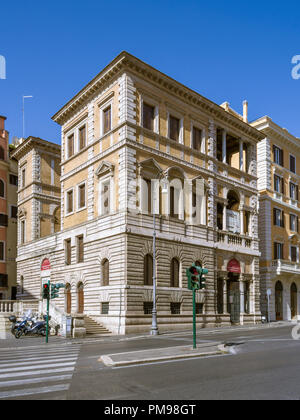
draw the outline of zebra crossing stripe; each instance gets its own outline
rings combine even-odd
[[[19,397],[24,396],[40,394],[46,393],[50,393],[62,391],[67,391],[71,385],[67,384],[63,384],[61,385],[56,385],[48,387],[33,388],[18,390],[12,391],[8,391],[0,392],[0,399],[11,398]]]
[[[1,367],[8,367],[11,363],[11,365],[16,367],[19,366],[24,366],[31,367],[36,364],[40,364],[41,362],[41,360],[36,361],[37,360],[36,359],[32,359],[35,360],[35,361],[31,361],[29,365],[28,361],[25,362],[11,361],[10,361],[6,363],[0,363],[0,373],[1,371]],[[55,362],[60,363],[66,361],[72,361],[77,360],[77,357],[59,358],[53,357],[50,359],[42,359],[43,363]]]
[[[30,384],[34,384],[46,382],[55,382],[71,380],[72,378],[72,374],[67,374],[69,375],[53,376],[44,377],[36,378],[24,379],[18,380],[14,380],[2,382],[0,382],[0,388],[9,388],[9,387],[25,385]]]
[[[57,373],[70,372],[74,372],[75,366],[71,367],[69,367],[54,369],[45,369],[37,371],[32,371],[12,373],[0,374],[0,379],[11,378],[16,377],[40,375],[50,374]]]
[[[62,364],[60,363],[51,363],[47,364],[47,366],[44,365],[30,366],[23,367],[11,368],[0,369],[0,374],[7,372],[22,371],[26,371],[30,370],[30,371],[47,367],[48,368],[53,367],[72,366],[73,366],[77,363],[75,362],[67,362]]]

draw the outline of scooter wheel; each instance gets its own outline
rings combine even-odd
[[[44,336],[45,338],[46,334],[46,329],[42,329],[41,331],[40,329],[40,335]]]
[[[15,338],[18,339],[22,336],[22,331],[18,330],[16,331],[15,332]]]

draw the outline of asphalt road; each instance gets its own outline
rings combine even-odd
[[[202,343],[207,341],[224,342],[230,344],[231,353],[227,355],[153,363],[149,364],[111,368],[105,366],[98,360],[101,355],[156,348],[187,345],[192,344],[192,335],[188,333],[179,333],[154,337],[137,337],[95,341],[72,344],[59,344],[55,341],[46,348],[42,345],[33,350],[29,348],[26,353],[23,348],[6,351],[2,344],[0,352],[0,400],[11,399],[39,399],[104,400],[108,401],[125,400],[257,400],[300,400],[300,341],[292,338],[292,326],[277,328],[272,328],[225,330],[220,329],[208,332],[202,330],[198,335],[197,342]],[[23,376],[19,377],[18,368],[1,369],[6,366],[6,359],[11,362],[21,353],[32,360],[36,365],[35,370],[31,373],[23,368]],[[50,362],[48,373],[44,371]],[[30,361],[25,365],[30,367]],[[33,360],[36,354],[37,361]]]

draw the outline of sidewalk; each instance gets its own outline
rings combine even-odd
[[[194,349],[190,346],[182,346],[144,350],[113,354],[104,355],[99,358],[99,361],[110,367],[117,367],[148,363],[152,363],[169,360],[174,360],[207,356],[220,355],[227,353],[225,346],[220,343],[211,342],[213,343],[198,344],[196,349]]]

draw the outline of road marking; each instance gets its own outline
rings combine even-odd
[[[9,361],[9,363],[0,363],[0,373],[1,371],[1,367],[7,367],[11,365],[14,366],[27,366],[27,368],[29,368],[36,364],[40,364],[41,362],[41,360],[37,360],[39,361],[30,361],[30,363],[26,362],[19,362]],[[55,362],[60,363],[64,362],[77,360],[77,355],[76,357],[62,358],[58,358],[52,357],[51,359],[47,358],[48,359],[43,359],[43,363]]]
[[[51,363],[46,366],[42,364],[40,364],[36,366],[31,366],[12,368],[0,369],[0,374],[7,372],[22,371],[34,370],[38,369],[47,368],[53,367],[53,368],[65,366],[75,366],[76,362],[68,362],[64,363]]]
[[[51,393],[55,392],[66,391],[69,389],[70,385],[68,384],[65,384],[61,385],[56,385],[48,387],[36,388],[27,389],[11,391],[0,392],[0,399],[4,399],[17,397],[33,395],[47,393]]]
[[[0,379],[10,378],[17,377],[32,376],[44,374],[62,373],[65,372],[74,372],[75,368],[75,366],[71,367],[69,367],[53,369],[45,369],[37,371],[32,371],[12,373],[0,374]]]
[[[36,378],[25,379],[19,380],[5,381],[0,383],[0,388],[6,388],[14,386],[19,386],[23,385],[40,383],[47,382],[55,382],[71,380],[72,379],[72,375],[70,373],[69,375],[51,376]]]

